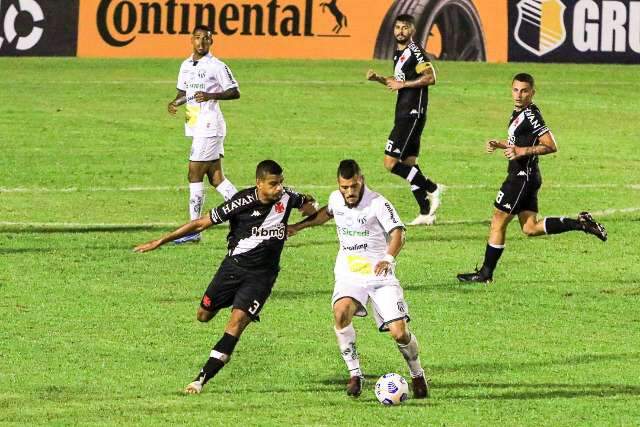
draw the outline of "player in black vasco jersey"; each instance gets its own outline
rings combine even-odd
[[[555,139],[543,119],[539,109],[532,101],[535,91],[534,79],[530,74],[522,73],[516,75],[512,81],[512,96],[514,103],[514,110],[509,121],[508,140],[491,140],[486,143],[486,151],[491,154],[497,149],[503,149],[505,157],[509,160],[507,177],[498,193],[494,204],[495,208],[492,220],[482,268],[475,272],[456,275],[460,282],[490,282],[499,259],[505,247],[506,232],[509,222],[517,215],[523,232],[528,236],[537,236],[547,234],[556,234],[575,230],[594,235],[603,241],[607,241],[607,232],[602,225],[594,221],[588,212],[581,212],[576,219],[561,217],[547,217],[541,220],[537,219],[538,207],[537,193],[543,183],[538,165],[538,156],[557,152]]]
[[[420,138],[427,120],[428,86],[436,84],[435,71],[425,51],[412,38],[415,32],[414,17],[404,14],[396,18],[394,32],[397,44],[397,49],[394,55],[394,76],[388,77],[380,76],[372,70],[368,70],[366,79],[378,82],[397,92],[394,127],[389,136],[385,149],[384,165],[386,169],[408,181],[414,196],[419,206],[420,214],[408,225],[432,225],[435,220],[435,213],[439,205],[442,188],[424,175],[417,163],[420,147]]]
[[[192,394],[200,393],[203,387],[228,361],[242,333],[252,320],[259,321],[259,314],[270,294],[278,274],[280,257],[287,235],[286,229],[291,210],[295,208],[308,211],[309,205],[314,203],[313,197],[301,195],[283,187],[282,168],[273,160],[264,160],[258,164],[256,171],[256,186],[238,192],[230,200],[211,210],[209,214],[188,223],[161,238],[135,247],[135,252],[147,252],[187,234],[202,231],[214,225],[229,221],[228,252],[202,298],[197,314],[197,319],[202,322],[209,322],[221,308],[233,307],[223,336],[214,346],[207,361],[194,381],[186,387],[185,392]]]

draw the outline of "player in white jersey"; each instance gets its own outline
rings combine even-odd
[[[289,236],[307,227],[320,225],[334,218],[340,245],[335,267],[335,286],[332,300],[335,322],[335,331],[339,347],[351,376],[347,386],[347,394],[356,397],[361,394],[363,378],[356,346],[356,333],[352,323],[353,316],[367,316],[367,302],[371,306],[376,323],[380,331],[389,331],[406,361],[412,378],[414,397],[423,398],[428,396],[428,386],[420,361],[417,339],[408,329],[409,314],[403,291],[395,274],[395,259],[404,244],[405,228],[392,204],[381,195],[366,187],[358,164],[353,160],[343,160],[338,167],[338,190],[331,194],[327,205],[303,221],[288,227]]]
[[[190,193],[189,204],[190,220],[200,218],[205,196],[204,175],[225,200],[229,200],[237,191],[234,185],[224,176],[222,168],[222,158],[224,154],[223,144],[226,134],[226,124],[219,106],[219,101],[236,99],[240,97],[239,87],[230,70],[223,62],[211,55],[210,50],[212,43],[211,31],[205,26],[196,26],[192,34],[191,41],[193,49],[192,55],[183,62],[180,68],[177,84],[177,93],[175,99],[168,104],[168,113],[175,115],[179,105],[186,104],[185,135],[192,138],[188,177]],[[177,240],[174,243],[196,242],[200,241],[200,234],[196,233]]]

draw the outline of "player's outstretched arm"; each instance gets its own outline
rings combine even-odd
[[[497,140],[493,139],[486,142],[486,152],[488,153],[492,153],[497,149],[503,149],[503,150],[507,148],[507,144],[506,140]]]
[[[186,103],[186,92],[179,89],[174,99],[170,102],[169,103],[167,107],[168,112],[172,115],[175,115],[177,111],[177,107],[185,103]]]
[[[289,236],[293,236],[299,231],[305,228],[321,225],[325,223],[333,217],[328,213],[327,206],[324,206],[318,210],[313,214],[309,216],[302,221],[292,225],[288,225],[287,230]]]
[[[375,81],[386,86],[390,80],[394,80],[390,77],[386,77],[378,75],[375,71],[369,69],[367,72],[366,76],[367,80],[371,81]]]
[[[154,250],[164,244],[172,241],[189,234],[201,232],[210,227],[213,223],[209,215],[205,215],[205,216],[187,223],[170,233],[157,240],[153,240],[135,247],[133,251],[140,253],[146,252]]]
[[[393,266],[395,263],[395,259],[400,252],[405,242],[405,229],[401,227],[393,229],[389,235],[389,241],[385,255],[385,257],[375,265],[374,269],[375,275],[385,275],[392,270]]]
[[[201,92],[201,91],[195,93],[195,97],[194,98],[196,102],[205,102],[211,100],[231,100],[240,98],[240,90],[236,87],[232,87],[222,92],[212,93]]]

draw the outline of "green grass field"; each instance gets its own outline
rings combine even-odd
[[[347,374],[335,342],[330,305],[336,244],[334,225],[308,230],[291,239],[283,254],[281,275],[259,323],[249,326],[230,363],[197,397],[180,393],[202,365],[226,323],[226,311],[208,324],[197,323],[195,314],[201,295],[225,252],[226,226],[209,229],[200,245],[169,247],[147,254],[134,254],[131,247],[167,232],[187,219],[186,165],[189,143],[183,136],[180,120],[166,115],[166,103],[173,98],[179,60],[3,59],[0,67],[0,424],[272,425],[638,425],[640,421],[640,171],[639,67],[623,66],[439,63],[439,84],[432,90],[421,164],[430,176],[448,186],[435,227],[410,229],[397,269],[412,313],[411,327],[421,343],[423,362],[432,380],[432,398],[393,408],[379,406],[372,391],[377,376],[390,372],[409,373],[390,336],[378,333],[371,318],[355,320],[367,389],[358,401],[343,393]],[[370,186],[388,196],[408,223],[417,212],[406,184],[382,169],[382,150],[392,123],[394,95],[363,79],[367,67],[389,71],[388,62],[228,61],[241,85],[242,99],[222,104],[228,125],[225,166],[228,177],[239,187],[252,185],[255,163],[269,157],[283,164],[287,183],[324,201],[335,186],[334,171],[339,160],[349,156],[360,161]],[[611,239],[605,243],[580,232],[527,240],[514,222],[493,285],[458,285],[454,275],[481,263],[494,196],[505,175],[506,162],[501,155],[484,155],[484,140],[504,136],[511,107],[510,76],[524,69],[539,80],[536,101],[558,141],[559,153],[540,159],[544,182],[539,200],[542,215],[574,215],[587,208],[606,225]],[[220,203],[220,196],[209,188],[207,207]]]

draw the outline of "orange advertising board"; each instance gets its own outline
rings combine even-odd
[[[392,30],[394,17],[403,12],[416,16],[418,36],[437,57],[451,59],[507,61],[507,0],[433,0],[429,1],[407,0],[196,0],[82,0],[80,4],[77,55],[87,57],[184,57],[190,53],[189,39],[191,31],[196,24],[208,25],[214,32],[214,53],[223,58],[297,58],[320,59],[354,59],[389,58],[394,46]]]

